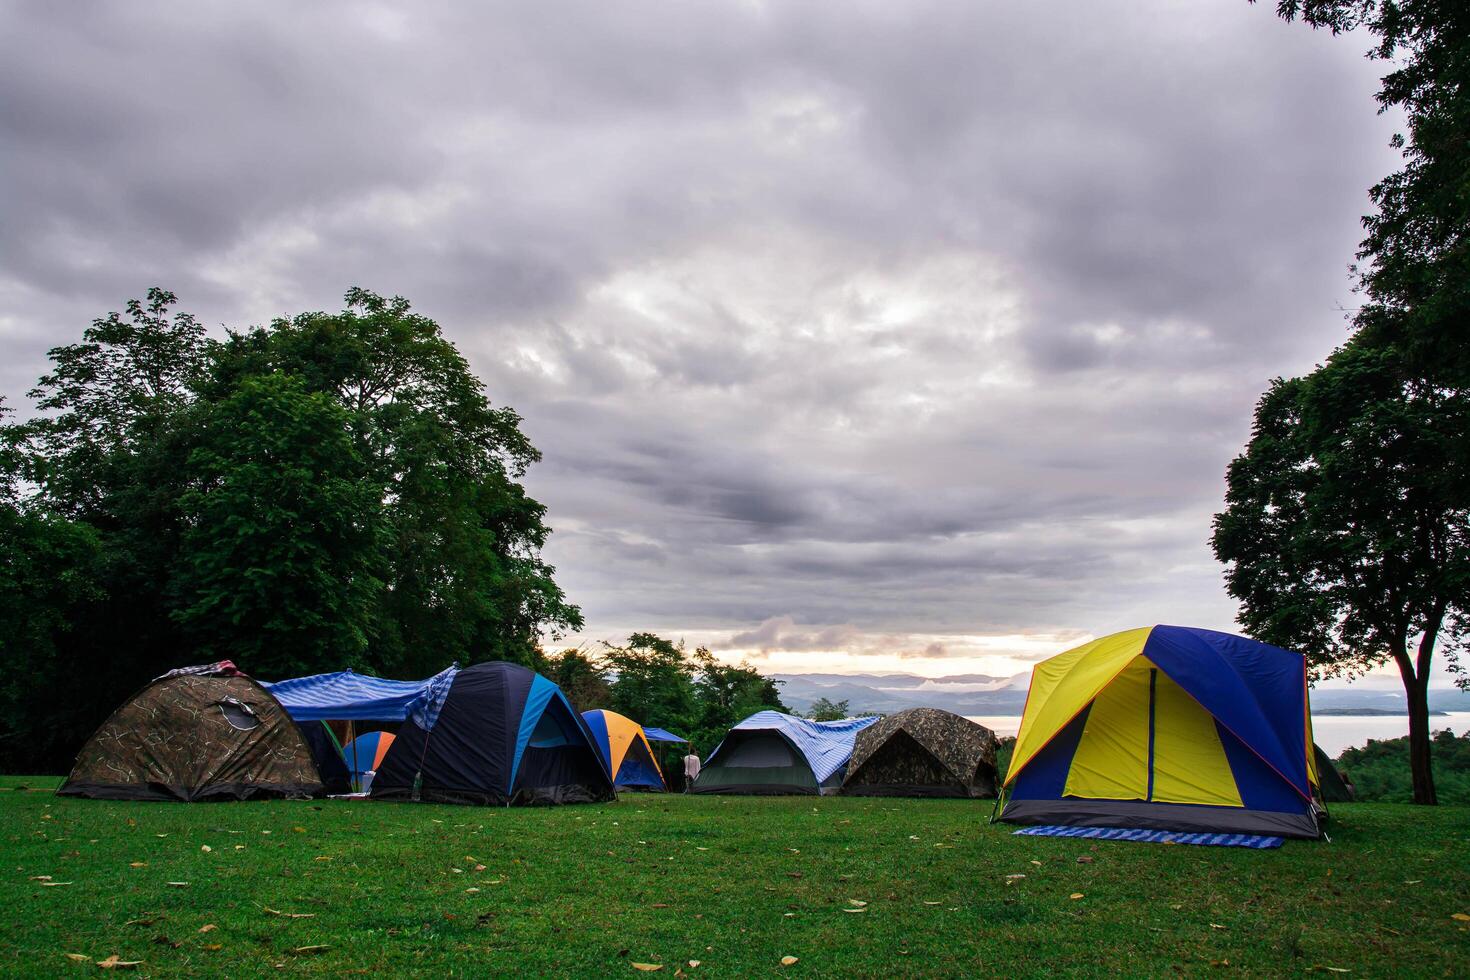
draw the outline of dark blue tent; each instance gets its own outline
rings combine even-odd
[[[371,786],[372,798],[494,805],[593,802],[614,799],[616,794],[588,729],[556,684],[527,668],[506,662],[488,662],[438,675],[408,707],[405,719]]]

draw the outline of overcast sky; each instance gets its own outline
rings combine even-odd
[[[16,403],[43,368],[45,350],[158,283],[211,325],[241,327],[309,309],[336,309],[351,284],[406,296],[460,344],[497,403],[513,405],[545,459],[529,478],[556,531],[547,553],[594,641],[648,628],[776,669],[1011,673],[1088,636],[1161,621],[1231,630],[1235,611],[1207,543],[1227,464],[1247,440],[1252,406],[1272,376],[1306,371],[1345,337],[1351,261],[1370,184],[1396,166],[1364,38],[1320,35],[1242,0],[989,2],[536,3],[8,3],[0,14],[0,391]]]

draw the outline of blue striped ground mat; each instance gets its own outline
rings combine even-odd
[[[1044,825],[1024,827],[1013,832],[1018,835],[1026,835],[1137,841],[1141,842],[1271,849],[1280,847],[1284,841],[1281,837],[1223,833],[1187,833],[1156,830]]]

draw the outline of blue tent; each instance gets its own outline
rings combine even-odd
[[[750,716],[735,726],[711,754],[693,785],[692,792],[755,794],[834,794],[842,783],[858,732],[878,721],[876,717],[852,718],[829,722],[817,722],[767,709]]]
[[[505,662],[489,662],[435,676],[405,708],[406,716],[371,785],[372,798],[494,805],[590,802],[615,799],[614,788],[588,728],[556,684],[526,667]]]
[[[688,740],[661,728],[651,727],[645,727],[643,730],[646,739],[650,742],[662,742],[687,743]]]
[[[357,721],[404,721],[411,706],[429,691],[447,687],[458,668],[452,666],[434,676],[420,681],[393,680],[362,675],[349,670],[261,684],[276,697],[296,722],[328,720]]]

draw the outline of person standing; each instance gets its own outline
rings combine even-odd
[[[683,766],[685,781],[684,791],[689,792],[700,771],[701,759],[691,746],[689,752],[683,759]]]

